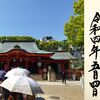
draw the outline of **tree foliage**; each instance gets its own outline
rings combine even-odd
[[[39,46],[40,49],[48,51],[56,51],[57,50],[59,45],[58,41],[54,41],[46,42],[40,41]]]
[[[0,36],[0,41],[36,41],[36,39],[30,36]]]
[[[84,0],[78,0],[78,2],[74,2],[74,14],[76,14],[83,15],[84,13]]]
[[[70,51],[69,48],[69,46],[67,40],[63,40],[58,42],[60,47],[61,47],[62,51]]]
[[[65,24],[64,29],[64,33],[67,37],[68,38],[68,42],[70,45],[83,47],[84,43],[84,1],[83,0],[79,0],[76,2],[74,2],[74,13],[75,15],[70,17],[70,18],[69,22]]]

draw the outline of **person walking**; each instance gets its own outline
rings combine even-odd
[[[65,83],[66,85],[66,71],[63,71],[62,74],[62,83]]]

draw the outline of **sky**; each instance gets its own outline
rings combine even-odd
[[[64,24],[67,23],[71,15],[72,17],[73,13],[73,4],[74,0],[0,0],[0,36],[32,36],[32,37],[37,39],[41,39],[45,36],[52,36],[53,38],[53,39],[61,41],[62,40],[66,39],[66,37],[64,34]]]

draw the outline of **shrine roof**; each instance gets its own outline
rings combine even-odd
[[[54,52],[49,52],[42,50],[40,50],[37,46],[35,42],[31,41],[7,41],[3,42],[0,42],[0,53],[5,53],[11,50],[16,49],[22,49],[30,53],[36,53],[45,54],[52,53]]]
[[[49,58],[51,58],[55,60],[60,60],[60,59],[64,60],[68,60],[75,59],[75,57],[74,57],[68,52],[54,52],[56,53]]]

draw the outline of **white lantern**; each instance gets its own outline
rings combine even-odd
[[[38,67],[41,67],[42,64],[43,63],[39,62],[37,63]]]

